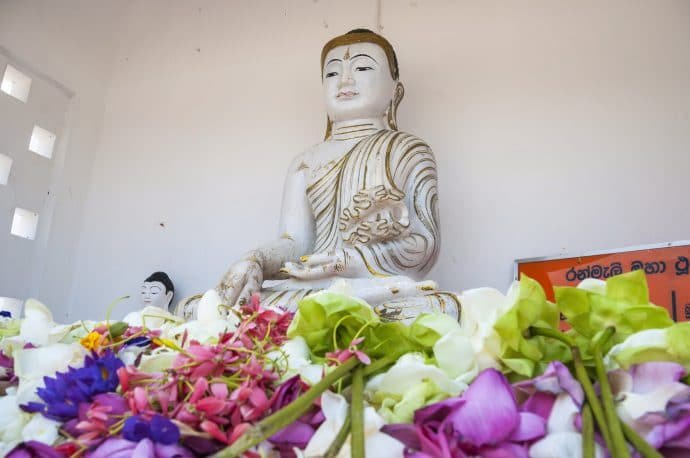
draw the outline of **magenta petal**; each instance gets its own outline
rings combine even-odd
[[[528,458],[527,447],[506,442],[497,447],[484,447],[479,451],[479,455],[483,458]]]
[[[419,424],[433,422],[441,423],[453,412],[466,402],[463,398],[450,398],[433,404],[416,411],[414,415],[414,423]]]
[[[533,379],[517,383],[512,386],[523,391],[531,392],[535,390],[538,392],[548,392],[556,395],[562,392],[567,392],[578,406],[581,406],[584,400],[584,393],[582,388],[578,381],[574,378],[567,367],[561,361],[555,361],[550,363],[543,374]]]
[[[536,392],[526,400],[521,407],[522,412],[529,412],[538,415],[547,421],[555,404],[556,396],[550,393],[544,392]]]
[[[685,374],[685,369],[681,365],[671,362],[649,362],[635,365],[630,369],[630,373],[633,379],[633,392],[643,394],[653,391],[662,385],[679,381]]]
[[[287,426],[269,438],[269,441],[278,445],[285,445],[294,446],[303,449],[305,448],[315,432],[314,428],[309,425],[299,421],[296,421]]]
[[[421,446],[419,435],[419,426],[412,424],[386,424],[381,429],[382,432],[396,439],[405,445],[406,448],[420,450]]]
[[[667,446],[677,448],[681,448],[690,449],[690,415],[686,415],[682,417],[656,426],[646,435],[645,439],[656,448]]]
[[[520,423],[511,435],[510,440],[516,442],[522,442],[531,441],[543,437],[546,432],[546,420],[540,416],[529,412],[520,412]]]
[[[465,403],[445,420],[451,425],[463,442],[468,442],[477,447],[500,443],[507,439],[520,422],[516,401],[510,386],[504,376],[498,371],[494,369],[486,369],[478,376],[463,395]]]

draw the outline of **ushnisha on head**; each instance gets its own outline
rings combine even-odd
[[[142,283],[141,292],[142,302],[143,306],[156,306],[167,311],[174,295],[174,286],[168,275],[164,272],[154,272]]]
[[[399,82],[399,70],[396,54],[391,44],[382,36],[366,29],[355,29],[345,34],[334,38],[324,45],[321,55],[321,69],[328,120],[326,138],[330,137],[332,123],[337,122],[364,119],[382,118],[390,129],[397,130],[396,110],[404,94],[403,84]]]

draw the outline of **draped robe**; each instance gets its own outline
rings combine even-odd
[[[364,279],[347,279],[352,282],[373,282],[385,285],[394,281],[411,283],[422,278],[432,267],[437,257],[440,243],[436,163],[432,152],[428,145],[415,136],[400,131],[383,130],[359,140],[344,156],[309,183],[306,191],[315,223],[315,240],[314,253],[330,252],[342,248],[354,249],[371,276]],[[379,314],[388,319],[409,319],[422,311],[442,311],[458,317],[459,303],[455,294],[432,291],[416,291],[411,295],[408,288],[406,295],[372,305]],[[262,302],[268,305],[294,310],[298,301],[309,293],[327,286],[320,282],[290,279],[262,290]],[[326,280],[332,283],[337,277]]]

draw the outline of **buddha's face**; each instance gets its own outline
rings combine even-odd
[[[337,47],[328,52],[325,60],[323,72],[323,84],[327,111],[329,118],[333,121],[343,121],[368,118],[383,117],[392,100],[396,84],[391,75],[386,54],[380,46],[372,43],[356,43]]]
[[[167,310],[169,304],[173,295],[172,291],[167,292],[164,284],[155,280],[151,282],[144,282],[141,289],[142,304],[145,306],[155,306]]]

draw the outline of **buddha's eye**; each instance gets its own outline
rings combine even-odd
[[[362,66],[354,68],[356,69],[354,70],[358,71],[366,71],[373,70],[373,67],[367,66]]]
[[[330,72],[326,73],[325,77],[328,78],[333,77],[338,75],[338,72],[332,71],[334,72]]]

